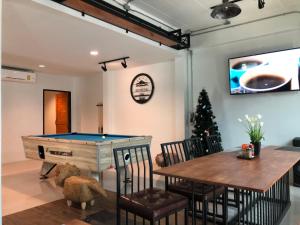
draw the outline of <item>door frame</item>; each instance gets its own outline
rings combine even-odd
[[[71,91],[58,90],[48,89],[43,89],[43,134],[45,134],[45,92],[60,92],[67,93],[68,95],[68,132],[71,132],[72,127],[71,124],[72,119],[71,118],[72,113],[71,104]]]

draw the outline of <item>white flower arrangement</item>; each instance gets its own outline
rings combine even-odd
[[[262,128],[264,125],[264,123],[262,121],[262,115],[260,114],[258,114],[254,116],[250,116],[246,114],[244,117],[245,117],[245,121],[244,122],[241,118],[237,118],[240,123],[243,123],[249,136],[252,143],[257,143],[262,141],[260,140],[264,140],[264,133],[262,129]]]

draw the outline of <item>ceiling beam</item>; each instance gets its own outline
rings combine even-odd
[[[190,47],[190,34],[182,34],[180,29],[173,31],[167,31],[136,16],[131,14],[127,11],[121,9],[106,2],[102,0],[52,0],[54,1],[78,11],[82,13],[83,17],[86,14],[113,25],[122,28],[127,32],[131,32],[147,38],[164,45],[178,50],[188,48]]]

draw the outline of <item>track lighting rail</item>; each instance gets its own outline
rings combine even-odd
[[[102,64],[107,63],[105,64],[117,61],[125,60],[131,58],[128,56],[124,57],[123,57],[115,59],[104,61],[98,63],[98,64]]]

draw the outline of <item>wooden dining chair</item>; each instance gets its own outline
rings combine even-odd
[[[222,204],[222,215],[217,215],[217,198],[221,196],[223,200],[225,197],[225,187],[217,187],[212,185],[208,185],[199,183],[194,184],[190,182],[177,178],[172,178],[166,177],[165,183],[166,185],[166,190],[183,195],[189,198],[191,204],[190,210],[196,211],[196,202],[200,202],[202,205],[202,211],[198,210],[202,213],[203,224],[206,225],[208,221],[208,214],[212,215],[214,220],[216,220],[216,217],[221,217],[224,223],[227,220],[225,211],[226,209],[226,205]],[[192,153],[188,152],[186,145],[184,141],[178,141],[174,142],[162,143],[161,147],[166,167],[170,166],[187,161],[194,156],[194,152]],[[209,213],[208,206],[208,202],[213,202],[213,213]],[[191,201],[194,196],[194,202]],[[221,201],[223,203],[226,201]]]
[[[203,147],[202,148],[201,138],[197,137],[192,138],[186,139],[184,140],[185,148],[186,150],[189,155],[190,158],[196,158],[204,156],[205,154]]]
[[[150,221],[150,225],[154,225],[158,220],[159,224],[161,219],[165,218],[167,225],[169,224],[169,216],[173,214],[175,215],[175,224],[177,225],[177,213],[185,209],[184,224],[188,225],[188,199],[182,195],[166,191],[153,187],[153,171],[152,162],[149,145],[139,145],[137,146],[125,147],[113,149],[117,179],[117,225],[121,225],[121,210],[125,210],[125,224],[128,225],[129,219],[129,215],[133,213],[133,223],[137,225],[137,217],[142,218],[144,225],[146,220]]]
[[[209,135],[211,136],[207,136],[206,138],[208,149],[208,150],[207,154],[211,154],[223,151],[223,148],[221,144],[220,137],[219,135]]]

